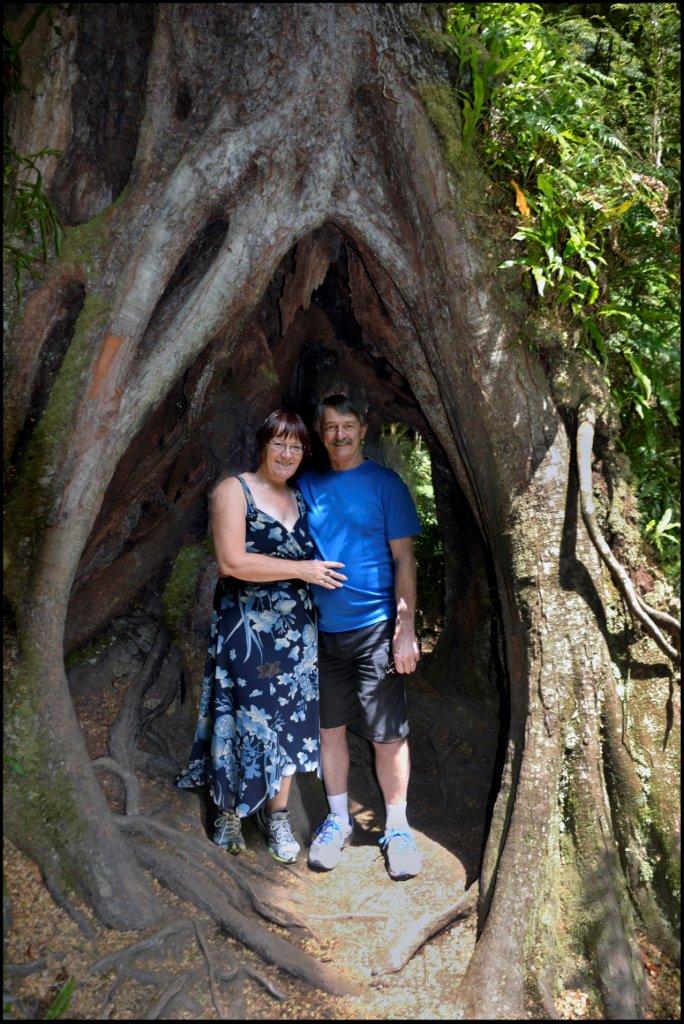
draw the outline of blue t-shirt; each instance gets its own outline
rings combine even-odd
[[[322,560],[345,562],[345,568],[340,571],[348,578],[341,588],[330,590],[315,585],[312,589],[318,613],[318,624],[321,631],[334,633],[357,629],[393,618],[396,613],[394,586],[394,568],[389,541],[420,534],[420,525],[408,487],[396,472],[367,459],[359,467],[343,471],[306,472],[298,482],[307,507],[309,528]]]

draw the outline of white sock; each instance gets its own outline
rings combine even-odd
[[[394,804],[390,804],[386,803],[386,831],[393,830],[408,831],[409,827],[406,815],[407,801]]]
[[[334,796],[326,794],[331,813],[338,815],[345,822],[349,821],[348,802],[348,793],[345,792]]]

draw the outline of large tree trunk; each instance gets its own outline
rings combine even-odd
[[[75,5],[62,19],[79,85],[55,91],[52,119],[70,140],[51,187],[70,228],[62,254],[29,296],[9,343],[7,380],[8,458],[12,479],[7,528],[13,651],[8,695],[9,755],[22,771],[8,771],[9,833],[62,885],[74,884],[86,893],[101,920],[118,927],[144,928],[155,914],[152,896],[98,789],[71,706],[63,668],[66,612],[75,585],[91,596],[75,608],[70,647],[96,632],[116,609],[98,610],[96,582],[115,570],[105,559],[98,568],[94,528],[110,483],[175,388],[191,406],[182,429],[164,421],[157,434],[168,441],[169,471],[229,367],[239,394],[232,430],[243,435],[278,392],[267,380],[269,365],[286,380],[314,319],[295,321],[344,247],[351,304],[365,339],[410,385],[418,420],[435,442],[463,493],[496,577],[510,718],[507,753],[481,874],[480,937],[462,989],[466,1017],[522,1017],[547,999],[549,964],[542,951],[555,925],[546,911],[557,895],[561,822],[567,823],[564,852],[577,860],[594,923],[591,934],[609,1016],[631,1018],[642,1014],[643,985],[625,879],[603,765],[608,750],[611,777],[622,779],[620,756],[601,735],[604,702],[615,684],[601,602],[604,586],[599,559],[579,517],[572,436],[538,357],[517,341],[519,327],[496,283],[496,236],[477,169],[468,153],[459,154],[458,123],[450,70],[430,47],[439,15],[413,4],[163,4],[150,17],[148,5]],[[281,323],[276,343],[258,323],[259,309],[277,279]],[[113,36],[112,74],[88,58],[94,37]],[[179,518],[142,564],[157,567],[180,537]],[[115,96],[145,82],[143,111],[122,109]],[[120,577],[124,603],[142,583],[131,561]],[[139,478],[164,457],[161,443],[137,459]],[[77,94],[89,77],[96,92],[88,124]],[[213,475],[197,455],[191,481],[198,494]],[[667,927],[643,877],[638,884],[660,927]],[[19,139],[33,113],[24,104],[14,118]],[[49,355],[60,365],[50,379],[41,368]],[[133,527],[120,513],[121,539]],[[120,148],[110,143],[123,124]]]

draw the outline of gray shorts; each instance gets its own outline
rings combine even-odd
[[[357,630],[335,633],[319,632],[320,728],[332,728],[359,723],[366,738],[374,742],[387,743],[406,737],[409,731],[404,681],[394,668],[391,652],[394,621],[386,620]]]

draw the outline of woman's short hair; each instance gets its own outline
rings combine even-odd
[[[317,406],[314,419],[315,428],[319,431],[325,414],[326,409],[333,409],[337,412],[343,415],[353,415],[358,419],[361,424],[365,424],[366,420],[365,411],[360,402],[357,401],[344,394],[336,394],[327,396],[320,400]]]
[[[259,459],[263,457],[266,446],[273,439],[279,437],[291,437],[302,446],[304,454],[308,454],[310,450],[309,433],[302,419],[297,413],[282,408],[278,408],[270,413],[259,427],[256,434],[256,442]]]

